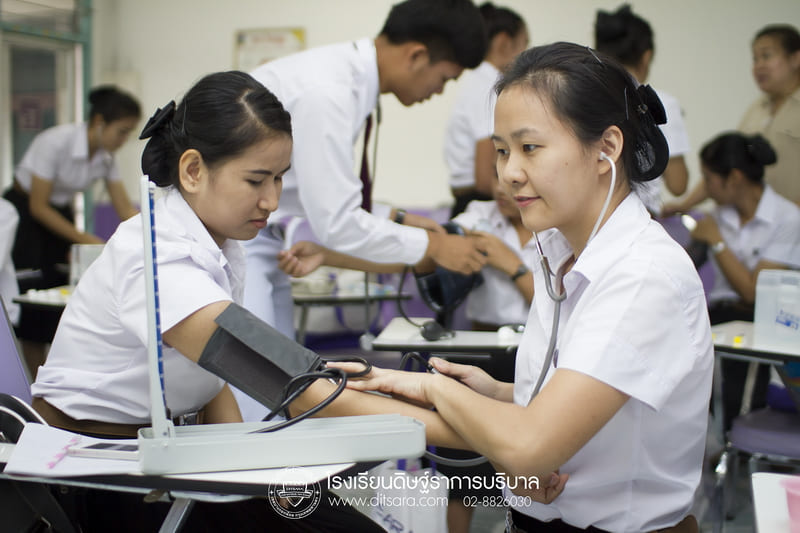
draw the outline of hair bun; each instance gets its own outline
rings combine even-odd
[[[605,11],[598,10],[596,18],[596,23],[595,27],[596,35],[598,41],[612,41],[624,38],[628,33],[628,25],[626,19],[631,13],[630,6],[626,4],[613,13]]]
[[[755,134],[751,136],[746,136],[748,153],[749,153],[753,159],[762,165],[769,165],[774,164],[777,160],[777,155],[772,147],[766,139],[761,134]]]

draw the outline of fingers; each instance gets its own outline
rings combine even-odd
[[[428,362],[438,371],[443,374],[456,378],[463,378],[467,376],[471,368],[469,365],[464,365],[450,362],[437,357],[431,357]]]
[[[544,503],[548,504],[553,502],[563,491],[569,478],[569,474],[561,474],[553,473],[551,476],[550,482],[545,491]]]

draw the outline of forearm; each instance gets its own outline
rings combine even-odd
[[[519,443],[524,442],[525,436],[537,431],[525,423],[525,408],[510,402],[499,401],[479,394],[454,380],[438,375],[429,390],[432,392],[431,398],[437,410],[443,418],[466,442],[470,448],[487,457],[499,472],[514,475],[544,475],[557,469],[559,465],[550,458],[539,454],[534,446],[525,450]],[[506,392],[504,387],[502,394]]]
[[[663,174],[664,181],[668,191],[675,196],[680,196],[685,192],[688,184],[688,171],[683,156],[677,156],[669,159],[667,166]]]
[[[708,194],[705,187],[704,183],[701,182],[692,189],[686,197],[679,204],[679,211],[688,211],[695,206],[708,198]]]
[[[72,243],[85,244],[95,243],[99,240],[90,234],[79,231],[74,224],[49,205],[42,206],[31,206],[31,214],[40,224],[48,229],[53,233]]]
[[[336,250],[326,249],[324,265],[333,267],[344,268],[369,272],[382,273],[398,273],[403,271],[406,265],[399,263],[378,263],[362,259],[335,251]]]
[[[469,449],[468,445],[438,413],[381,395],[350,390],[344,390],[340,396],[330,405],[321,411],[317,416],[327,417],[378,414],[399,414],[415,418],[425,424],[427,442],[432,445],[464,449]],[[308,410],[328,396],[336,388],[333,384],[322,381],[317,381],[299,398],[292,405],[291,410],[293,415]]]
[[[749,303],[753,303],[755,298],[755,276],[735,255],[731,250],[727,248],[714,256],[724,276],[733,289],[737,292],[744,302]]]

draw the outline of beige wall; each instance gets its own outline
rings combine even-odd
[[[234,32],[245,28],[304,26],[309,47],[377,34],[393,0],[95,0],[93,77],[96,83],[112,81],[125,85],[140,98],[147,115],[171,99],[176,98],[204,73],[233,68]],[[698,179],[696,151],[717,132],[735,127],[746,106],[759,94],[750,74],[750,41],[757,30],[768,23],[787,22],[800,27],[800,0],[643,0],[633,1],[633,10],[650,21],[656,35],[656,56],[649,83],[676,96],[683,106],[693,149],[689,162],[692,182]],[[382,96],[384,122],[381,127],[375,197],[400,206],[437,206],[448,202],[447,174],[441,151],[445,123],[458,83],[447,86],[444,95],[412,108],[403,108],[392,95]],[[594,16],[597,8],[614,9],[621,2],[590,0],[500,0],[495,3],[513,8],[528,21],[532,46],[562,39],[591,45]],[[138,163],[143,141],[131,141],[119,154],[121,169],[133,194],[139,170]]]

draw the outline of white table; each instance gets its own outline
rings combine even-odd
[[[465,354],[469,356],[460,361],[472,364],[476,362],[473,358],[480,355],[489,356],[489,366],[482,365],[492,376],[503,381],[513,381],[515,356],[522,334],[510,332],[456,330],[453,337],[436,341],[430,341],[423,338],[418,327],[401,317],[395,317],[372,343],[372,350],[382,351],[418,352],[425,357],[435,354],[455,356]],[[417,324],[422,324],[431,318],[414,317],[409,319]]]
[[[716,325],[711,327],[715,351],[728,357],[741,360],[780,364],[787,361],[800,361],[800,355],[773,351],[761,348],[754,343],[754,323],[745,321],[733,321]]]
[[[396,317],[385,327],[372,343],[372,349],[382,351],[396,351],[405,352],[412,351],[446,353],[505,354],[516,349],[522,337],[522,333],[501,334],[495,331],[478,331],[456,330],[453,337],[436,341],[430,341],[423,338],[418,327],[401,317]],[[432,319],[415,317],[409,319],[418,325]]]
[[[300,317],[296,337],[297,343],[304,344],[306,335],[309,309],[313,307],[326,306],[330,307],[364,305],[368,311],[370,305],[377,302],[407,300],[411,298],[410,294],[400,293],[391,285],[376,285],[372,284],[365,296],[365,291],[363,287],[359,287],[360,290],[344,290],[319,294],[299,290],[293,287],[292,294],[294,305],[300,308]]]
[[[763,472],[756,472],[752,476],[753,500],[756,524],[756,532],[761,533],[790,533],[790,528],[786,491],[780,484],[780,480],[793,477],[789,475]]]

